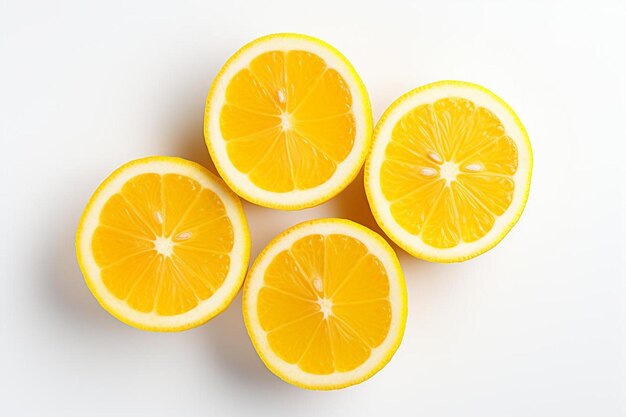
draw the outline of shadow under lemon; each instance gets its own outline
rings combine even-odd
[[[267,369],[253,347],[246,330],[242,314],[242,296],[241,291],[227,309],[208,323],[205,327],[205,345],[208,351],[213,357],[211,363],[211,369],[207,369],[207,372],[217,372],[222,375],[229,375],[237,379],[237,383],[242,385],[242,389],[252,391],[260,389],[273,391],[283,389],[289,391],[292,387],[286,384]],[[212,368],[216,365],[224,369],[216,370]]]
[[[374,231],[382,236],[396,249],[395,244],[386,237],[376,222],[370,209],[364,187],[364,170],[361,169],[356,178],[338,195],[325,204],[329,204],[333,205],[336,213],[333,217],[345,218],[353,221],[365,226]]]
[[[99,182],[88,177],[69,173],[65,183],[58,186],[57,200],[48,202],[51,207],[45,211],[51,219],[47,222],[48,232],[42,235],[46,238],[39,242],[41,249],[32,252],[45,255],[31,266],[38,270],[34,275],[42,278],[34,294],[41,294],[40,305],[46,307],[47,313],[54,319],[64,323],[67,331],[76,336],[91,334],[94,328],[101,328],[100,336],[106,338],[113,332],[129,333],[132,329],[115,319],[101,307],[88,288],[78,264],[75,246],[76,231],[84,208],[91,194]]]

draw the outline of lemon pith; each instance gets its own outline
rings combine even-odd
[[[244,320],[254,346],[266,366],[282,379],[296,386],[311,389],[336,389],[356,384],[371,377],[389,361],[401,341],[406,319],[406,290],[400,265],[393,251],[381,237],[361,225],[342,219],[320,219],[299,224],[280,234],[260,253],[250,270],[244,287],[243,304]]]
[[[177,331],[194,327],[205,322],[226,308],[241,286],[247,267],[250,244],[247,224],[239,199],[216,177],[203,167],[190,161],[171,157],[147,157],[124,164],[107,177],[90,198],[79,223],[76,239],[77,258],[87,284],[97,300],[106,310],[121,321],[138,328],[156,331]]]
[[[442,81],[415,89],[396,100],[384,113],[377,125],[373,137],[373,146],[365,168],[365,187],[370,206],[378,224],[400,246],[416,257],[437,262],[456,262],[470,259],[494,247],[518,221],[528,197],[532,167],[532,152],[527,134],[519,119],[508,105],[489,90],[471,83],[456,81]]]
[[[278,209],[301,209],[319,204],[333,197],[349,184],[357,174],[369,149],[372,127],[371,108],[366,90],[358,75],[346,58],[330,45],[309,36],[285,33],[265,36],[255,40],[244,46],[227,61],[216,78],[208,95],[205,113],[205,142],[218,171],[231,188],[242,197],[257,204]]]

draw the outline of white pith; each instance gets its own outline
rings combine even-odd
[[[355,176],[363,161],[370,142],[371,118],[369,107],[369,100],[360,81],[343,56],[329,46],[304,36],[276,35],[253,42],[242,49],[238,55],[225,66],[215,81],[207,107],[206,120],[205,136],[210,143],[209,147],[218,169],[226,181],[242,197],[259,204],[279,208],[304,207],[325,201],[346,185],[351,176]],[[247,174],[241,172],[232,164],[226,150],[226,142],[221,134],[220,123],[220,114],[225,102],[227,87],[233,76],[249,65],[252,60],[261,54],[271,51],[288,51],[291,50],[303,50],[315,54],[325,61],[328,68],[336,70],[347,84],[352,96],[352,111],[355,122],[355,138],[353,148],[345,159],[337,165],[335,172],[327,181],[313,188],[283,192],[275,192],[264,189],[251,182]],[[289,115],[285,115],[281,120],[284,130],[290,126]]]
[[[520,122],[510,108],[493,94],[473,84],[458,82],[441,82],[401,98],[383,115],[383,119],[374,136],[370,159],[367,164],[366,177],[368,196],[377,220],[388,235],[402,247],[416,256],[442,262],[468,259],[481,253],[497,244],[516,222],[524,207],[528,191],[532,166],[532,152],[525,132],[520,126]],[[518,157],[518,165],[516,173],[511,177],[515,183],[515,188],[510,206],[501,216],[497,217],[491,230],[481,238],[473,242],[461,242],[456,246],[449,248],[435,248],[423,242],[420,236],[412,234],[399,225],[393,217],[390,210],[390,204],[384,196],[381,188],[380,177],[381,166],[385,158],[385,150],[391,138],[392,131],[397,122],[409,111],[420,105],[435,102],[441,98],[458,97],[468,99],[478,106],[485,107],[495,114],[502,123],[506,133],[517,145]],[[482,167],[473,165],[464,168],[470,171],[479,171]],[[437,160],[439,155],[429,155],[431,159]]]
[[[159,235],[154,241],[154,246],[158,254],[168,257],[172,255],[174,246],[174,244],[171,238],[165,238]]]
[[[399,263],[393,251],[384,240],[363,226],[345,220],[325,219],[326,220],[308,222],[293,227],[270,243],[267,248],[257,259],[247,278],[246,286],[244,290],[244,313],[248,330],[261,357],[270,368],[282,378],[297,385],[315,389],[329,389],[351,385],[368,378],[382,368],[396,349],[403,334],[406,317],[406,289]],[[389,295],[392,317],[388,334],[384,341],[377,347],[372,349],[370,357],[358,367],[348,372],[337,372],[326,375],[318,375],[305,372],[295,364],[288,363],[273,352],[258,318],[257,305],[258,294],[264,284],[265,271],[276,255],[292,246],[298,240],[311,234],[343,234],[357,239],[363,243],[371,253],[379,259],[385,268],[389,279]],[[332,304],[330,300],[319,299],[321,311],[325,314],[332,314]]]
[[[206,320],[224,308],[236,294],[241,284],[248,263],[249,249],[247,226],[240,204],[236,196],[231,193],[223,183],[195,164],[176,158],[155,157],[131,162],[113,173],[94,194],[82,220],[77,243],[78,254],[86,281],[102,305],[114,315],[124,321],[137,326],[155,330],[164,329],[186,328]],[[100,268],[94,259],[91,247],[93,234],[99,224],[99,216],[104,205],[114,194],[118,193],[126,182],[136,176],[144,173],[167,174],[177,174],[189,177],[198,182],[201,186],[214,192],[222,201],[233,228],[234,236],[234,244],[230,254],[230,267],[227,276],[219,289],[209,298],[200,302],[196,307],[182,314],[171,316],[158,315],[154,312],[144,313],[131,308],[125,301],[114,296],[102,282]],[[168,251],[169,245],[165,239],[159,238],[155,241],[155,250],[160,251]]]

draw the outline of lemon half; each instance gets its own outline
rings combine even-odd
[[[242,197],[259,205],[280,209],[301,209],[319,204],[336,195],[352,181],[363,164],[371,140],[372,122],[370,102],[363,83],[350,63],[335,48],[320,40],[300,34],[276,34],[262,37],[244,46],[228,60],[217,76],[208,95],[205,114],[205,140],[212,158],[221,175],[231,188]]]
[[[529,193],[533,159],[529,138],[519,118],[504,101],[485,88],[471,83],[455,81],[442,81],[418,88],[402,96],[387,109],[377,124],[373,137],[372,150],[365,167],[365,186],[370,207],[379,225],[397,244],[416,257],[435,262],[459,262],[480,255],[500,242],[521,216]]]
[[[103,307],[123,322],[142,329],[157,331],[174,331],[187,329],[202,324],[226,308],[235,296],[242,284],[248,264],[250,247],[249,231],[242,207],[238,198],[222,181],[200,165],[183,159],[170,157],[149,157],[129,162],[116,170],[97,188],[86,207],[77,230],[76,245],[78,261],[89,288]]]
[[[361,225],[344,219],[322,219],[302,223],[287,230],[272,240],[257,258],[247,277],[243,294],[243,311],[247,330],[258,353],[268,368],[285,381],[303,388],[324,390],[342,388],[364,381],[384,367],[392,357],[401,342],[406,322],[407,310],[406,288],[401,268],[395,253],[383,238]]]

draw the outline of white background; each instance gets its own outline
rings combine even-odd
[[[626,102],[625,22],[626,6],[624,2],[389,2],[292,1],[220,2],[107,1],[97,4],[85,1],[0,1],[0,97],[1,139],[0,414],[4,416],[176,416],[292,416],[363,415],[468,416],[623,416],[626,412],[626,274],[624,169]],[[530,199],[519,224],[499,246],[475,260],[455,265],[429,264],[397,250],[406,274],[410,306],[405,340],[388,367],[362,385],[337,392],[309,392],[286,384],[266,370],[253,349],[243,326],[240,296],[225,313],[200,328],[172,335],[142,332],[122,324],[102,310],[87,289],[75,261],[74,234],[78,218],[92,191],[109,172],[127,160],[152,154],[179,155],[211,166],[203,140],[202,120],[205,97],[214,76],[231,53],[254,37],[277,31],[295,31],[317,36],[335,45],[354,63],[370,92],[375,120],[396,97],[417,86],[441,79],[460,79],[484,84],[509,102],[529,129],[536,162]],[[304,219],[332,216],[352,218],[377,230],[367,208],[361,178],[330,203],[302,212],[279,212],[246,204],[253,240],[253,257],[277,232]]]

